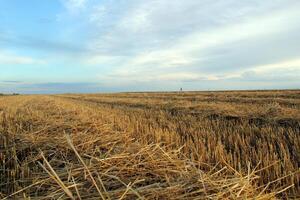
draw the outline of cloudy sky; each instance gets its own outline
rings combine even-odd
[[[261,89],[300,88],[300,4],[299,0],[166,0],[11,0],[0,0],[0,92],[43,93],[82,92],[150,91],[163,90],[177,90],[181,87],[185,90]]]

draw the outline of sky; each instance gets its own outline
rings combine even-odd
[[[0,0],[0,93],[47,93],[88,92],[150,91],[191,90],[224,90],[247,89],[300,89],[300,0],[171,0],[16,0]]]

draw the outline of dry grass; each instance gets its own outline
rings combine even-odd
[[[299,161],[300,144],[299,125],[300,91],[255,91],[257,92],[175,93],[130,93],[93,95],[32,96],[0,97],[0,198],[9,199],[13,198],[34,199],[270,199],[299,197]]]

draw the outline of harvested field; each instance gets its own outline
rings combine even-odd
[[[50,96],[0,96],[0,198],[5,199],[147,199],[278,199],[300,198],[300,90],[288,91],[248,91],[202,92],[136,93],[97,94],[69,94]]]

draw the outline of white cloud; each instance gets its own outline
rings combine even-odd
[[[212,75],[204,74],[200,74],[179,72],[180,73],[168,73],[156,76],[156,80],[163,81],[194,81],[209,80],[216,81],[214,80],[219,80],[219,77]]]
[[[0,65],[23,65],[32,64],[41,65],[46,64],[46,61],[38,59],[32,58],[32,57],[16,55],[11,53],[3,52],[0,51]]]
[[[104,19],[103,19],[107,14],[107,8],[104,6],[102,5],[98,5],[93,8],[92,9],[91,14],[90,12],[89,18],[88,16],[90,22],[100,26],[104,23],[105,23]]]
[[[224,78],[226,79],[237,79],[241,80],[262,81],[291,81],[300,80],[300,58],[296,58],[296,59],[287,60],[264,65],[253,66],[243,70],[234,73],[229,77]]]
[[[145,82],[150,83],[165,83],[170,82],[168,83],[175,82],[190,82],[209,81],[213,81],[220,80],[220,78],[216,76],[207,74],[198,74],[186,72],[169,72],[171,73],[166,73],[158,75],[159,74],[150,73],[146,74],[134,73],[129,74],[121,73],[113,74],[109,76],[105,75],[99,75],[99,79],[106,83],[115,83],[115,84],[119,83],[123,83],[125,84],[130,83],[134,83],[138,82],[141,83]]]
[[[207,48],[216,47],[220,45],[229,44],[236,41],[241,41],[250,38],[273,34],[277,32],[284,31],[290,26],[297,25],[300,14],[297,8],[283,12],[273,13],[263,16],[256,17],[238,24],[232,24],[219,27],[206,31],[196,30],[190,34],[178,39],[177,41],[175,40],[173,45],[166,48],[163,47],[148,53],[142,53],[133,58],[129,65],[136,64],[136,67],[153,63],[154,65],[167,66],[181,66],[185,64],[189,64],[195,60],[199,60],[201,57],[201,52],[205,51]],[[198,53],[195,55],[193,57],[193,53]]]
[[[88,0],[61,0],[63,4],[68,10],[69,12],[74,13],[84,8],[85,8],[86,4]]]
[[[270,64],[258,66],[254,67],[252,70],[259,73],[267,73],[271,71],[282,70],[287,70],[285,71],[294,70],[299,70],[300,72],[300,58],[298,58],[296,59],[288,60],[277,63]],[[300,73],[297,75],[300,76]]]
[[[233,70],[227,74],[221,70],[215,71],[211,73],[206,73],[204,68],[206,61],[213,62],[214,58],[207,57],[207,49],[217,49],[221,46],[228,45],[235,42],[239,42],[243,43],[253,39],[265,37],[269,35],[277,34],[283,32],[292,27],[297,26],[300,15],[297,8],[290,7],[287,9],[281,10],[245,19],[241,21],[210,28],[207,30],[196,29],[189,33],[173,39],[172,44],[165,46],[160,46],[152,50],[147,48],[135,54],[128,56],[120,65],[116,67],[112,73],[116,77],[126,77],[126,79],[157,80],[184,80],[188,79],[193,80],[210,80],[227,79],[240,76]],[[124,32],[128,31],[132,33],[150,26],[150,16],[151,8],[144,15],[140,16],[141,10],[130,13],[129,17],[126,15],[121,21],[122,24],[128,24],[130,27],[123,26]],[[100,60],[107,64],[107,59],[103,59],[102,55]],[[128,39],[125,33],[124,40]],[[129,18],[131,21],[125,23]],[[144,23],[139,23],[141,19]],[[193,71],[189,68],[193,67]]]
[[[90,55],[92,56],[87,56],[89,57],[83,59],[83,63],[89,65],[95,66],[96,65],[111,65],[117,62],[122,59],[122,57],[114,56],[98,55]]]

